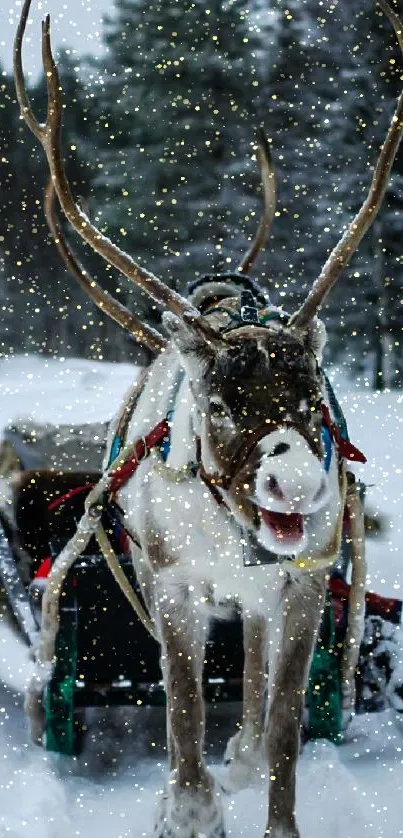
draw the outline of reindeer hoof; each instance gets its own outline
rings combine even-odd
[[[169,787],[160,802],[157,812],[154,831],[154,838],[226,838],[221,802],[216,783],[212,780],[212,789],[211,793],[206,800],[206,794],[204,790],[177,790],[174,785]]]
[[[224,756],[224,764],[228,769],[226,781],[223,786],[227,785],[227,790],[235,792],[254,785],[260,785],[268,781],[268,764],[265,758],[263,746],[261,741],[256,742],[242,730],[229,740],[226,749]]]

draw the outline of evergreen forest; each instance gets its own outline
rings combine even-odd
[[[184,293],[188,282],[203,274],[235,271],[256,230],[262,201],[258,168],[254,156],[257,127],[263,125],[270,142],[278,180],[278,206],[269,245],[256,263],[253,276],[267,288],[274,303],[292,311],[302,299],[367,192],[373,168],[402,84],[402,69],[393,31],[374,2],[333,0],[249,0],[114,0],[103,26],[104,54],[96,59],[83,53],[78,62],[66,48],[57,55],[64,96],[64,152],[73,192],[103,232],[171,286]],[[114,360],[145,360],[131,339],[90,303],[66,272],[44,221],[42,203],[47,174],[43,152],[20,119],[12,76],[0,67],[1,212],[0,217],[0,356],[23,352]],[[402,387],[403,373],[403,151],[397,156],[384,205],[375,223],[327,300],[322,312],[329,334],[327,362],[345,363],[353,375],[365,375],[374,389]],[[66,227],[64,231],[91,275],[135,312],[158,327],[161,312],[125,279],[83,247]],[[29,89],[35,112],[43,117],[46,106],[45,82],[42,77]]]

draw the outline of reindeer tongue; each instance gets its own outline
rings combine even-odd
[[[273,532],[277,539],[289,542],[299,542],[303,534],[303,518],[301,514],[297,513],[287,514],[261,509],[260,511],[262,520]]]

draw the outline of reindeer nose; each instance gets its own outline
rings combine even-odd
[[[292,503],[297,503],[305,499],[302,489],[303,487],[297,484],[293,481],[293,486],[291,492],[288,486],[287,496],[283,490],[278,479],[275,475],[271,474],[266,478],[266,490],[270,495],[278,500],[286,500]]]
[[[280,442],[280,443],[275,444],[271,451],[269,452],[268,456],[270,457],[274,457],[279,456],[289,451],[290,449],[290,445],[284,442]]]
[[[286,496],[280,485],[279,481],[275,475],[271,474],[266,478],[266,489],[269,494],[278,500],[287,500],[293,503],[296,503],[307,500],[307,496],[304,492],[302,485],[294,485],[294,490],[291,494],[294,496]],[[327,490],[326,482],[325,478],[322,478],[320,485],[314,496],[312,498],[311,502],[316,503],[324,496]]]
[[[277,479],[274,475],[269,475],[266,482],[266,487],[268,492],[274,497],[279,500],[284,500],[285,498],[282,490]]]
[[[284,431],[277,430],[268,434],[261,442],[262,459],[256,474],[256,495],[259,505],[277,511],[282,511],[290,513],[313,514],[328,502],[330,489],[328,477],[319,458],[315,456],[304,437],[293,428],[288,428]]]

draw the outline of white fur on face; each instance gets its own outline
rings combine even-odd
[[[310,545],[308,521],[314,513],[318,513],[325,508],[329,501],[330,495],[329,481],[322,462],[314,455],[306,441],[294,428],[280,428],[263,438],[259,444],[261,460],[256,476],[255,499],[261,518],[261,524],[258,536],[260,542],[267,549],[281,555],[300,554]],[[274,521],[265,514],[267,511],[293,517],[284,517],[282,527],[281,520]],[[300,523],[300,532],[296,528],[297,515]],[[289,532],[292,520],[294,520],[293,533]]]
[[[280,428],[267,435],[260,441],[261,461],[256,477],[256,499],[259,506],[274,511],[288,513],[298,512],[302,514],[313,514],[325,505],[329,496],[328,480],[322,464],[315,455],[302,435],[292,428]]]

